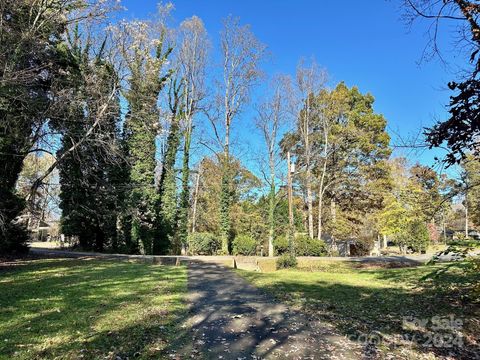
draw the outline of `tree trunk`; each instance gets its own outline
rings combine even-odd
[[[444,241],[445,245],[447,243],[446,228],[445,211],[446,210],[443,210],[442,215],[442,225]]]
[[[306,183],[307,197],[307,201],[308,223],[308,229],[309,237],[313,239],[314,235],[313,216],[313,197],[312,193],[311,176],[311,171],[309,167],[307,169],[307,179]]]
[[[322,220],[323,204],[323,197],[325,189],[324,185],[326,170],[327,160],[325,156],[322,174],[320,180],[318,199],[318,232],[317,236],[318,240],[321,240],[322,236],[323,226]]]
[[[336,203],[334,197],[331,201],[330,208],[332,221],[334,225],[336,222]],[[333,234],[331,237],[331,245],[333,250],[335,251],[337,250],[337,246],[335,237]]]
[[[319,193],[319,198],[318,203],[319,201],[318,218],[318,240],[321,240],[323,227],[322,221],[323,203],[323,197],[325,189],[324,186],[325,179],[327,167],[328,145],[328,132],[327,121],[323,117],[323,134],[324,138],[323,161],[324,159],[322,173],[320,180]]]
[[[469,217],[468,208],[468,196],[466,192],[465,199],[465,235],[468,239],[469,233],[469,228],[468,215]]]
[[[152,249],[154,255],[165,254],[169,253],[176,254],[180,254],[180,245],[175,234],[175,229],[178,218],[176,183],[175,163],[180,141],[180,117],[177,115],[176,108],[172,113],[172,121],[170,127],[170,131],[167,140],[167,147],[163,161],[163,167],[158,186],[158,190],[159,202],[157,206],[157,217],[156,232]]]
[[[97,224],[95,231],[95,251],[100,252],[104,251],[105,235],[103,229],[101,229],[100,225]]]
[[[178,227],[177,234],[174,235],[178,237],[179,245],[185,249],[187,245],[188,231],[188,220],[190,204],[190,197],[189,180],[190,176],[189,161],[190,150],[191,140],[191,128],[187,128],[185,132],[184,147],[184,153],[182,171],[182,188],[180,196]]]
[[[288,198],[289,220],[289,237],[288,235],[289,249],[292,254],[293,252],[293,244],[294,228],[293,205],[293,187],[292,180],[291,163],[291,159],[290,152],[287,152],[287,163],[288,169],[287,178],[288,186],[287,184],[288,190]]]
[[[313,214],[313,200],[312,187],[311,162],[311,158],[310,139],[309,134],[310,126],[309,128],[310,112],[310,91],[307,94],[306,102],[304,110],[303,131],[304,143],[305,151],[304,149],[306,172],[306,183],[307,211],[308,231],[309,237],[313,239],[314,235]]]
[[[227,114],[225,121],[225,127],[226,125],[225,133],[224,156],[222,170],[222,178],[220,200],[220,217],[221,235],[222,245],[221,250],[224,255],[229,255],[230,228],[231,224],[230,223],[230,176],[229,149],[229,143],[230,121]]]
[[[197,208],[199,189],[201,173],[201,164],[200,162],[197,172],[197,176],[196,180],[194,197],[193,201],[192,214],[192,233],[196,233],[196,222]]]
[[[335,224],[336,220],[336,201],[333,199],[332,198],[331,205],[331,214],[332,220]]]
[[[275,218],[275,209],[276,205],[275,192],[275,178],[274,159],[270,158],[270,172],[271,170],[270,179],[270,183],[269,206],[269,226],[268,249],[268,253],[269,257],[274,257],[274,251],[273,242],[274,238]]]
[[[318,210],[318,230],[317,239],[320,240],[322,239],[322,231],[323,225],[322,221],[323,203],[323,175],[322,177],[319,190]]]

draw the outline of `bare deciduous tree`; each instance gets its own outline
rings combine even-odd
[[[230,158],[230,134],[233,121],[237,119],[243,107],[249,100],[250,90],[261,76],[260,63],[266,52],[266,46],[257,40],[248,25],[241,26],[238,19],[230,16],[224,20],[224,27],[221,33],[221,47],[223,76],[219,86],[222,92],[217,99],[217,111],[215,116],[209,116],[216,138],[222,149],[222,172],[221,215],[222,251],[228,254],[228,248],[230,232],[230,200],[231,175],[229,170]],[[219,130],[219,126],[223,126],[223,135]]]
[[[194,124],[194,117],[202,108],[202,102],[205,97],[206,91],[205,87],[206,69],[210,44],[206,30],[201,19],[195,16],[183,21],[180,26],[179,33],[179,37],[180,43],[178,52],[179,72],[183,82],[184,89],[183,104],[184,150],[182,176],[182,189],[180,197],[179,224],[179,235],[183,243],[186,243],[188,231],[188,223],[190,194],[189,187],[190,170],[189,166],[192,135]],[[192,232],[195,229],[194,220],[192,220]],[[201,175],[199,169],[198,177]]]
[[[256,126],[260,131],[265,142],[267,152],[269,175],[264,177],[269,189],[269,207],[268,216],[269,220],[268,245],[268,253],[270,257],[274,255],[273,243],[275,226],[275,209],[277,205],[276,194],[276,166],[279,160],[280,149],[278,143],[278,137],[279,133],[289,116],[289,95],[291,92],[291,81],[289,77],[285,76],[279,76],[274,78],[270,87],[272,92],[266,98],[264,102],[257,107]]]
[[[305,66],[303,61],[297,66],[296,83],[297,90],[296,99],[296,108],[298,112],[298,119],[297,124],[301,140],[303,152],[302,158],[305,175],[304,179],[305,183],[306,193],[308,228],[309,237],[313,238],[314,234],[313,207],[313,192],[312,188],[313,184],[312,170],[313,166],[312,139],[312,131],[317,114],[314,103],[314,97],[324,86],[326,82],[326,75],[325,71],[321,70],[314,60],[309,66]]]

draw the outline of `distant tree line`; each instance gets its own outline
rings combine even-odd
[[[342,82],[329,88],[327,74],[314,62],[300,61],[295,76],[279,75],[260,84],[266,78],[261,68],[268,55],[267,49],[237,17],[225,18],[220,36],[218,65],[210,66],[211,43],[201,18],[194,16],[170,27],[171,4],[162,5],[150,20],[112,21],[120,9],[116,1],[34,0],[0,0],[0,229],[0,253],[25,251],[28,235],[22,214],[39,214],[47,196],[58,196],[61,233],[78,241],[78,246],[85,250],[151,254],[180,254],[183,248],[186,252],[253,255],[261,253],[272,256],[286,251],[304,255],[334,254],[337,242],[349,240],[368,253],[373,243],[387,237],[402,247],[422,251],[428,241],[436,241],[435,231],[445,227],[453,194],[463,193],[473,224],[480,224],[478,198],[471,185],[478,180],[478,155],[470,140],[459,148],[451,144],[452,154],[447,160],[461,159],[466,181],[455,184],[424,165],[409,165],[405,159],[392,159],[386,118],[374,111],[374,97]],[[254,164],[243,159],[235,139],[235,129],[253,124],[264,143]],[[468,118],[476,109],[466,108],[461,98],[452,103],[452,119]],[[431,129],[427,138],[435,146],[446,140],[442,124]],[[41,172],[31,169],[32,156],[43,164]],[[250,120],[244,110],[253,103],[254,114]],[[50,188],[58,181],[58,195]]]

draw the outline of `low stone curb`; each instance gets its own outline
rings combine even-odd
[[[276,257],[255,257],[233,256],[179,256],[157,255],[140,255],[110,254],[90,252],[85,252],[40,248],[36,247],[29,250],[33,254],[55,257],[68,257],[72,258],[95,257],[106,259],[144,262],[144,263],[164,265],[185,265],[194,262],[210,263],[231,268],[237,268],[245,270],[268,272],[276,270]],[[299,262],[322,262],[326,263],[334,261],[346,261],[354,263],[369,263],[373,264],[377,263],[403,263],[407,265],[418,265],[426,263],[431,257],[426,255],[419,255],[417,256],[392,256],[370,257],[298,257]]]

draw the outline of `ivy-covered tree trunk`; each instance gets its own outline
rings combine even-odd
[[[191,136],[191,129],[190,127],[185,130],[184,143],[184,153],[182,171],[182,188],[180,196],[178,215],[178,237],[180,245],[186,247],[187,243],[188,233],[188,220],[190,205],[190,194],[189,181],[190,175],[189,160],[190,156]]]
[[[167,254],[165,253],[179,254],[181,249],[181,244],[179,244],[178,237],[174,236],[175,232],[177,217],[177,202],[176,179],[175,163],[178,150],[180,143],[180,128],[179,124],[180,118],[175,112],[172,117],[172,122],[170,126],[170,131],[167,140],[167,148],[163,163],[162,172],[158,186],[159,202],[158,211],[159,209],[159,227],[155,239],[153,253],[156,254]]]
[[[145,254],[152,254],[152,247],[154,235],[154,229],[156,221],[155,206],[158,198],[155,189],[155,144],[156,132],[152,126],[156,118],[156,111],[147,112],[145,117],[140,111],[138,114],[133,101],[131,101],[130,106],[132,110],[130,114],[127,118],[127,123],[129,135],[128,139],[129,161],[131,165],[130,176],[130,192],[128,202],[127,219],[131,218],[131,243],[130,247],[132,250],[136,249]]]
[[[119,211],[117,218],[117,233],[116,242],[112,248],[113,252],[118,252],[132,254],[138,253],[139,249],[132,241],[132,218],[129,206],[129,197],[131,190],[129,182],[131,170],[130,164],[128,160],[128,128],[124,122],[124,128],[121,135],[120,146],[122,155],[119,160],[119,164],[113,177],[114,177],[114,186],[116,186],[117,199],[117,207]]]
[[[130,170],[130,190],[126,220],[131,216],[131,238],[132,248],[139,248],[142,253],[153,254],[154,241],[159,221],[157,207],[158,209],[159,197],[155,188],[156,148],[156,140],[159,118],[159,110],[157,106],[158,97],[171,73],[162,76],[163,66],[172,50],[162,51],[162,43],[156,45],[156,57],[150,56],[151,49],[143,44],[132,44],[133,53],[127,52],[126,56],[131,58],[130,69],[129,90],[126,95],[129,107],[129,112],[126,118],[126,125],[125,132]],[[134,31],[142,31],[141,28]]]
[[[229,158],[225,156],[222,167],[223,169],[221,186],[220,203],[220,220],[221,244],[221,253],[224,255],[228,255],[230,251],[229,247],[230,243],[231,233],[231,220],[230,216],[231,200],[231,180]]]

